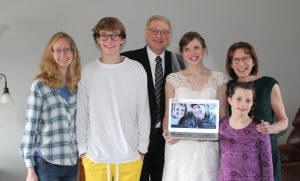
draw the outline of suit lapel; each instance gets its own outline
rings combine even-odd
[[[148,81],[149,81],[151,82],[147,85],[152,87],[148,87],[153,90],[154,90],[153,80],[151,68],[150,62],[147,51],[146,47],[141,50],[143,51],[142,56],[143,56],[140,62],[144,67],[145,70],[148,76]]]
[[[166,50],[165,53],[165,65],[164,78],[166,78],[171,72],[172,74],[172,67],[171,52],[170,52]]]

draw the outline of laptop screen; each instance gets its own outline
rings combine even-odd
[[[175,98],[169,100],[169,113],[168,128],[169,132],[175,132],[208,133],[218,133],[219,127],[219,101],[217,100],[190,99],[173,99]]]

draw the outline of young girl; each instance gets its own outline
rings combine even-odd
[[[268,134],[262,134],[257,131],[256,126],[260,123],[251,117],[251,110],[255,95],[254,87],[250,84],[245,82],[236,82],[229,87],[227,91],[228,102],[231,106],[232,112],[231,118],[225,117],[220,121],[220,137],[221,165],[219,177],[219,181],[236,180],[253,180],[274,181],[273,170],[270,139]]]

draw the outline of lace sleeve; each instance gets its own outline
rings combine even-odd
[[[172,73],[167,76],[166,81],[167,83],[171,84],[174,89],[178,88],[181,84],[180,82],[182,82],[180,77],[180,73],[179,72],[177,73]]]
[[[219,87],[222,85],[227,83],[228,79],[226,75],[222,72],[214,72],[215,76],[214,77],[214,81],[212,82],[215,82],[216,86]]]

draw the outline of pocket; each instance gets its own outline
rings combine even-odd
[[[35,162],[36,166],[43,165],[48,165],[52,164],[50,163],[43,158],[38,156],[37,156],[33,159],[35,159]]]

